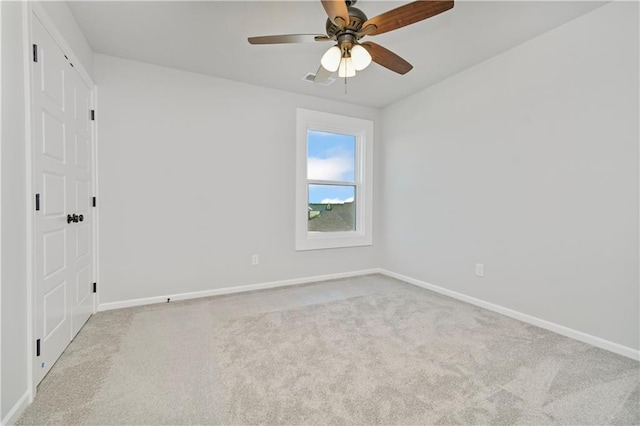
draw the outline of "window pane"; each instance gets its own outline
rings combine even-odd
[[[309,185],[308,188],[309,197],[308,202],[308,231],[315,232],[333,232],[356,231],[355,186],[323,185]]]
[[[307,134],[307,173],[308,179],[321,180],[346,181],[355,182],[355,156],[356,140],[355,136],[317,131],[310,131]]]

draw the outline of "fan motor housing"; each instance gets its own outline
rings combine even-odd
[[[326,26],[326,32],[328,36],[332,38],[337,37],[341,35],[341,33],[351,33],[355,35],[361,28],[364,22],[368,20],[366,14],[359,9],[350,5],[348,8],[349,18],[349,25],[343,29],[340,29],[339,27],[332,23],[330,19],[327,19]],[[351,4],[355,3],[354,0]]]

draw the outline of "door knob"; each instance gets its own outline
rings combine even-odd
[[[72,214],[68,214],[67,217],[67,223],[75,222],[74,223],[82,222],[84,219],[83,215]]]

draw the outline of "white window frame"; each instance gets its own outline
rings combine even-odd
[[[372,178],[373,156],[373,122],[369,120],[303,109],[297,109],[296,154],[296,206],[295,210],[296,242],[295,246],[296,250],[309,250],[372,245],[372,205],[373,191]],[[355,184],[356,188],[355,200],[356,204],[356,231],[332,232],[316,232],[308,231],[308,184],[330,184],[336,182],[330,181],[311,180],[307,178],[308,134],[309,130],[350,135],[355,136],[356,144]]]

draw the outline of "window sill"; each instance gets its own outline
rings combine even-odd
[[[371,235],[366,235],[356,232],[342,232],[338,233],[316,232],[308,232],[305,238],[301,238],[296,241],[296,251],[352,247],[367,246],[372,246],[372,239]]]

